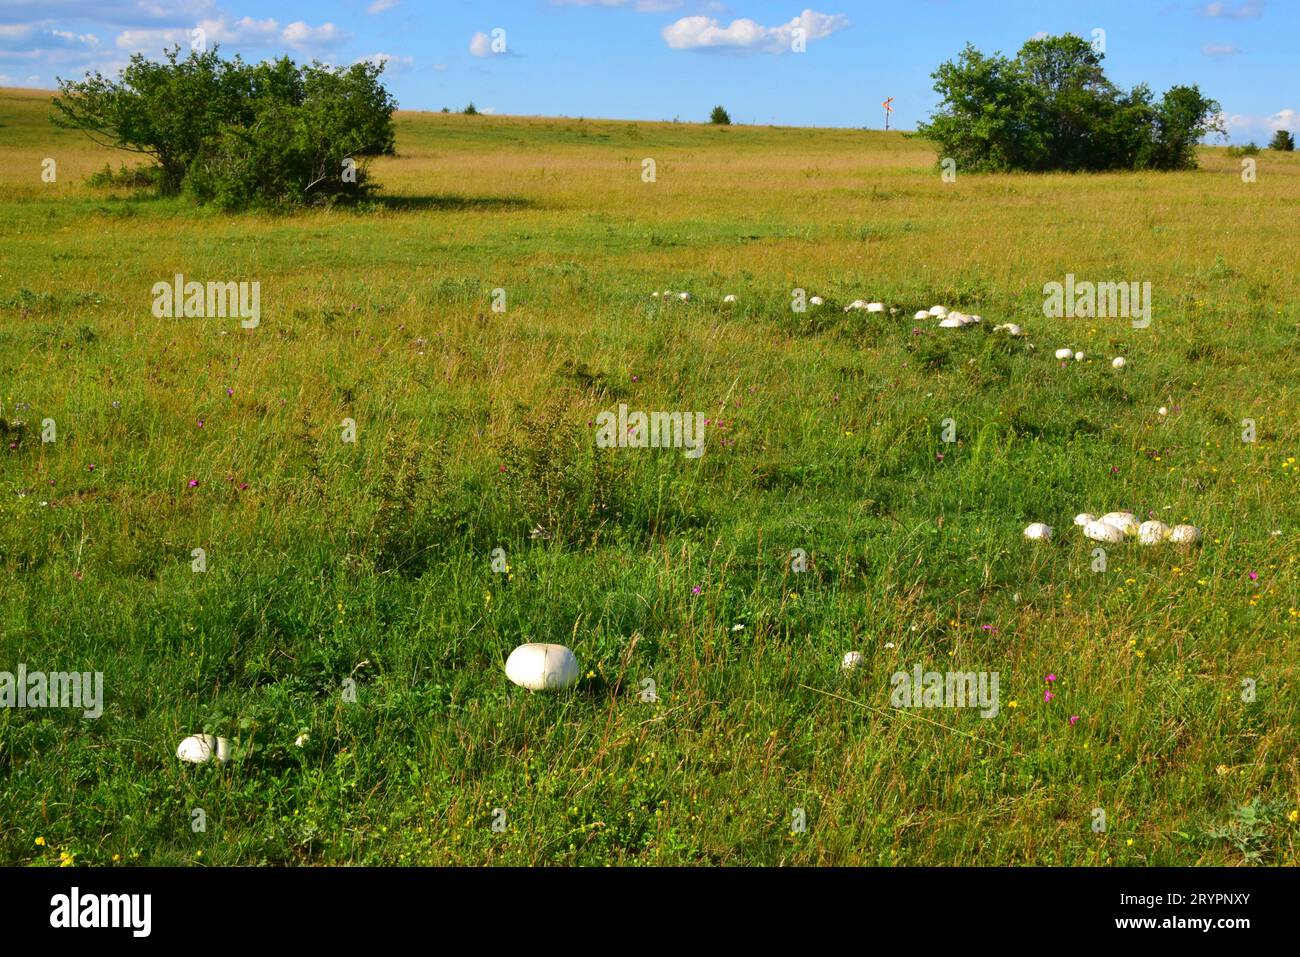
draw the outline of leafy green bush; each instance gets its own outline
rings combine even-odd
[[[1277,130],[1274,135],[1268,146],[1270,150],[1290,152],[1295,150],[1295,142],[1293,134],[1285,130]]]
[[[918,134],[937,143],[942,157],[969,171],[1094,171],[1124,169],[1183,169],[1195,167],[1195,143],[1209,132],[1222,132],[1218,103],[1203,96],[1196,86],[1173,86],[1157,104],[1144,84],[1124,94],[1107,79],[1101,65],[1103,55],[1078,36],[1068,35],[1027,41],[1014,59],[984,55],[969,44],[956,62],[945,62],[934,74],[936,91],[944,98],[929,122],[918,125]]]
[[[51,119],[56,125],[85,132],[98,143],[152,157],[155,172],[135,175],[152,176],[162,193],[188,192],[200,201],[231,209],[255,206],[294,206],[362,195],[374,187],[365,170],[365,158],[395,152],[392,115],[396,102],[378,81],[384,65],[364,62],[345,68],[295,65],[288,57],[255,65],[221,59],[215,49],[178,59],[179,48],[166,51],[165,62],[156,63],[136,53],[115,82],[96,72],[79,81],[60,81]],[[95,174],[101,184],[113,183],[112,174]]]
[[[712,110],[710,122],[715,125],[731,125],[731,118],[726,110],[723,106],[719,105]]]

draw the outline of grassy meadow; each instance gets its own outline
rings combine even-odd
[[[1300,534],[1298,156],[1263,152],[1252,184],[1223,149],[1206,149],[1195,173],[940,178],[933,150],[901,133],[399,113],[398,154],[371,167],[384,190],[364,208],[235,216],[86,181],[96,169],[136,160],[49,125],[49,94],[0,89],[0,669],[104,672],[104,715],[91,721],[73,709],[0,709],[0,864],[1287,865],[1300,858]],[[179,273],[188,279],[261,282],[261,326],[244,330],[237,318],[154,318],[151,287]],[[1000,713],[890,707],[891,675],[916,667],[999,673]],[[618,408],[705,412],[705,451],[594,447],[595,415]],[[1066,278],[1152,283],[1154,320],[1044,318],[1043,285]],[[1073,515],[1120,510],[1205,529],[1200,547],[1115,545],[1101,573]],[[572,692],[532,695],[507,681],[502,662],[523,641],[563,642],[579,655],[584,676]],[[201,731],[229,736],[237,752],[229,764],[182,765],[176,743]],[[953,331],[911,317],[936,302],[984,316],[982,325]],[[858,297],[898,306],[896,316],[842,310]],[[1050,544],[1021,537],[1030,521],[1055,527]],[[795,287],[828,304],[792,311]],[[1053,359],[1063,345],[1088,353],[1083,363]],[[991,332],[1008,320],[1025,326],[1024,339]],[[666,289],[690,291],[689,303],[651,298]],[[57,182],[42,182],[42,158],[57,160]]]

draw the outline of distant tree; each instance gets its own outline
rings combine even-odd
[[[1175,86],[1157,104],[1144,84],[1125,94],[1107,79],[1102,68],[1103,55],[1082,38],[1069,34],[1026,41],[1014,60],[1000,55],[986,56],[969,44],[955,62],[944,62],[933,75],[942,104],[929,122],[918,125],[918,134],[937,143],[943,158],[953,158],[962,169],[977,171],[1087,171],[1121,169],[1184,169],[1195,165],[1195,144],[1208,133],[1222,130],[1217,102],[1203,97],[1197,87]]]
[[[1277,130],[1269,144],[1268,148],[1271,150],[1290,152],[1295,151],[1295,140],[1293,134],[1285,130]]]
[[[726,110],[723,106],[719,105],[714,107],[711,114],[710,122],[715,125],[731,125],[731,118]]]
[[[449,108],[445,106],[441,109],[442,113],[446,114],[450,112]]]
[[[475,106],[472,100],[462,112],[465,115],[479,115],[479,110]]]
[[[1227,154],[1232,157],[1255,156],[1261,152],[1260,148],[1253,140],[1241,146],[1230,146],[1227,150]]]
[[[240,59],[222,60],[216,48],[179,59],[179,47],[166,51],[164,62],[153,62],[135,53],[116,81],[94,72],[81,81],[60,81],[51,119],[58,126],[82,131],[100,144],[149,156],[157,163],[155,181],[163,193],[188,192],[200,201],[232,208],[266,205],[297,205],[363,193],[373,187],[366,175],[364,158],[395,152],[392,118],[396,103],[378,80],[384,66],[364,61],[347,68],[295,65],[288,57],[251,66]]]

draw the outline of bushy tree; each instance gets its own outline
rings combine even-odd
[[[1270,150],[1290,152],[1295,150],[1295,142],[1293,134],[1285,130],[1277,130],[1274,135],[1268,146]]]
[[[52,118],[57,125],[83,131],[102,144],[147,155],[158,165],[157,183],[165,193],[188,192],[201,202],[214,202],[226,208],[297,205],[364,193],[373,186],[366,174],[365,158],[395,152],[392,116],[396,103],[378,80],[384,66],[366,61],[347,68],[295,65],[288,57],[253,65],[239,59],[222,60],[215,48],[179,59],[179,48],[166,51],[164,62],[153,62],[136,53],[115,82],[95,72],[82,81],[60,81]]]
[[[711,114],[710,122],[715,125],[731,125],[731,118],[726,110],[723,106],[719,105],[714,107]]]
[[[953,158],[961,169],[980,171],[1094,171],[1120,169],[1184,169],[1195,165],[1195,145],[1207,132],[1220,131],[1218,103],[1203,97],[1197,87],[1174,86],[1157,104],[1145,84],[1125,93],[1108,81],[1102,67],[1103,55],[1081,37],[1069,35],[1027,41],[1014,60],[1000,55],[986,56],[969,44],[955,62],[946,62],[933,74],[936,90],[942,97],[941,107],[917,133],[937,143],[944,158]]]

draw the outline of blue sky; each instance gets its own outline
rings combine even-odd
[[[200,28],[227,53],[257,59],[280,54],[341,64],[378,56],[388,59],[387,83],[404,109],[462,108],[468,101],[495,113],[701,121],[721,102],[736,122],[826,126],[881,126],[883,98],[895,96],[894,126],[909,130],[936,105],[929,73],[970,41],[986,52],[1013,52],[1033,34],[1103,31],[1110,78],[1126,87],[1145,80],[1159,93],[1174,83],[1195,83],[1222,103],[1233,141],[1265,140],[1276,127],[1300,132],[1300,0],[793,0],[246,0],[0,0],[0,86],[54,87],[55,77],[79,78],[90,68],[113,74],[135,50],[156,56],[170,42],[189,44],[192,29]],[[806,50],[791,50],[801,28]]]

